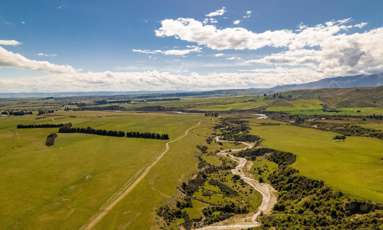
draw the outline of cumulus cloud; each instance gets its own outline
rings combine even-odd
[[[21,44],[19,41],[13,40],[0,40],[0,46],[17,46]]]
[[[281,84],[302,83],[318,80],[328,77],[383,72],[383,28],[378,28],[360,31],[368,25],[364,23],[353,24],[351,19],[335,20],[316,25],[308,25],[302,24],[294,29],[287,29],[259,32],[254,32],[241,27],[229,28],[218,28],[190,18],[164,19],[160,26],[155,32],[157,37],[172,37],[200,46],[189,46],[184,49],[160,50],[144,50],[136,49],[132,52],[148,54],[156,54],[176,56],[182,56],[195,52],[200,52],[203,46],[216,50],[250,50],[249,55],[256,54],[254,59],[246,60],[238,55],[225,58],[223,62],[232,61],[231,65],[223,65],[232,67],[232,71],[226,69],[221,71],[218,66],[213,72],[205,73],[182,72],[178,73],[163,71],[121,71],[87,72],[79,70],[67,65],[59,65],[44,61],[33,60],[0,47],[0,66],[19,68],[42,71],[48,73],[38,78],[12,79],[3,77],[0,81],[0,90],[24,89],[26,91],[36,88],[41,90],[45,89],[70,91],[81,90],[120,90],[124,91],[137,90],[203,90],[225,88],[267,87]],[[257,54],[256,51],[265,47],[275,47],[268,53]],[[213,56],[221,56],[220,52]]]
[[[263,33],[256,33],[240,27],[219,29],[213,25],[205,25],[200,21],[190,18],[179,18],[177,19],[166,19],[161,22],[161,27],[155,31],[156,36],[161,37],[170,37],[198,44],[216,50],[235,49],[239,50],[248,49],[258,49],[267,46],[283,47],[289,44],[289,39],[293,39],[294,33],[288,30],[271,31],[267,31]]]
[[[234,21],[233,22],[234,25],[239,25],[241,22],[241,20],[236,20]]]
[[[277,51],[268,54],[261,58],[246,61],[245,64],[249,65],[254,64],[270,65],[270,69],[280,65],[285,68],[302,67],[308,70],[314,70],[319,73],[324,77],[338,75],[365,73],[370,73],[378,71],[383,71],[383,49],[381,42],[383,39],[383,27],[362,32],[358,30],[367,26],[365,22],[354,24],[350,18],[335,20],[312,26],[301,24],[295,29],[287,29],[270,31],[266,31],[258,33],[239,27],[221,29],[211,25],[205,25],[199,21],[191,18],[179,18],[177,19],[166,19],[162,21],[160,28],[156,30],[157,37],[170,37],[204,46],[214,50],[257,50],[266,47],[278,48]]]
[[[162,50],[151,50],[137,49],[133,49],[132,52],[146,54],[160,54],[168,56],[184,56],[188,55],[192,53],[197,53],[201,52],[202,49],[200,47],[194,46],[189,46],[189,48],[187,49],[180,49]]]
[[[254,50],[266,47],[279,47],[299,48],[307,46],[313,47],[319,45],[330,37],[337,35],[341,32],[345,32],[362,26],[359,24],[355,25],[349,24],[351,19],[344,19],[336,21],[331,21],[324,24],[320,24],[310,27],[302,24],[298,29],[294,30],[283,29],[283,30],[266,31],[258,33],[240,27],[220,29],[213,25],[206,25],[199,21],[191,18],[179,18],[177,19],[166,19],[161,22],[161,27],[154,31],[157,37],[173,37],[177,39],[202,45],[212,49],[221,50],[229,49],[240,50],[249,49]]]
[[[76,71],[74,68],[68,65],[59,65],[50,63],[46,61],[38,61],[29,59],[21,55],[7,50],[2,47],[0,47],[0,66],[5,67],[15,67],[24,69],[37,70],[45,71],[53,73],[75,73]]]
[[[324,77],[340,75],[361,74],[365,74],[379,72],[383,71],[383,48],[379,45],[383,35],[383,28],[380,28],[362,33],[346,34],[341,34],[329,36],[317,43],[317,47],[310,47],[299,45],[292,45],[288,50],[267,55],[261,58],[246,61],[247,64],[262,64],[274,66],[283,66],[287,68],[297,66],[304,67],[308,69],[313,69],[319,73]]]
[[[304,80],[301,69],[292,69],[287,71],[283,69],[277,68],[273,70],[261,70],[241,73],[233,72],[200,74],[196,73],[184,73],[180,74],[161,71],[143,71],[121,72],[106,71],[102,72],[90,72],[82,71],[66,65],[59,65],[44,61],[39,61],[33,60],[16,53],[11,52],[0,47],[0,66],[42,71],[45,73],[38,77],[2,78],[0,80],[0,91],[5,92],[46,91],[83,91],[106,90],[131,91],[150,90],[206,90],[224,88],[233,88],[264,87],[273,85],[284,82],[292,76],[296,76],[294,80],[297,83]]]
[[[0,79],[0,89],[2,92],[29,91],[33,90],[44,91],[100,91],[104,90],[127,91],[135,91],[150,90],[154,91],[163,90],[201,90],[224,89],[240,88],[259,87],[268,87],[284,83],[294,75],[293,83],[301,83],[306,80],[303,76],[304,71],[297,69],[288,70],[280,69],[275,69],[270,71],[257,70],[239,73],[235,72],[200,74],[197,73],[179,74],[169,72],[155,71],[125,72],[81,72],[70,75],[63,74],[51,76],[43,76],[36,78],[18,78],[17,80],[11,79]],[[315,73],[311,76],[315,79]]]
[[[226,9],[227,8],[223,7],[222,8],[215,11],[211,12],[207,14],[206,13],[206,17],[215,17],[224,15],[226,11]]]

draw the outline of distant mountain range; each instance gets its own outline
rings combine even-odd
[[[271,88],[261,88],[239,89],[229,89],[205,91],[159,91],[153,92],[149,91],[131,92],[72,92],[50,93],[42,93],[38,92],[34,93],[0,93],[0,98],[28,98],[32,97],[39,98],[54,97],[58,98],[63,97],[110,97],[133,98],[145,98],[168,97],[206,97],[229,96],[254,95],[261,95],[265,93],[270,93],[303,90],[319,89],[350,88],[359,88],[383,86],[383,73],[378,74],[349,76],[327,78],[322,80],[301,84],[282,85]]]
[[[363,75],[349,76],[341,77],[327,78],[322,80],[301,84],[284,85],[271,88],[271,91],[278,92],[282,92],[296,90],[316,89],[333,88],[353,88],[370,87],[374,87],[383,86],[383,73],[378,74],[368,75]]]

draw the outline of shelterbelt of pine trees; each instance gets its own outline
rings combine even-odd
[[[69,123],[67,124],[18,124],[17,127],[19,129],[36,128],[58,128],[66,126],[69,127],[73,126]]]
[[[97,135],[108,136],[119,137],[136,138],[155,139],[164,140],[168,140],[170,135],[166,134],[155,133],[145,132],[128,132],[111,130],[107,130],[95,129],[90,127],[84,128],[80,128],[68,127],[64,126],[59,129],[59,133],[80,133]]]

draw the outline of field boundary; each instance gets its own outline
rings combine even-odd
[[[175,139],[170,141],[165,144],[165,150],[149,165],[143,169],[139,170],[133,177],[136,180],[129,179],[121,189],[115,193],[108,199],[106,203],[102,205],[98,212],[93,216],[90,219],[87,223],[80,228],[80,230],[90,230],[94,228],[113,208],[133,190],[147,175],[150,171],[166,154],[170,149],[170,144],[174,143],[184,138],[188,135],[190,131],[200,126],[201,122],[200,120],[197,124],[192,126],[185,130],[184,134],[180,136]],[[143,172],[140,174],[138,173]]]

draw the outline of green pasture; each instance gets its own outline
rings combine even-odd
[[[276,126],[264,125],[259,124],[260,120],[251,120],[252,133],[260,136],[264,139],[263,146],[293,153],[297,155],[297,161],[292,166],[297,168],[303,175],[317,179],[323,180],[326,184],[336,189],[344,192],[354,197],[371,200],[378,202],[383,202],[383,141],[378,139],[363,137],[347,137],[346,141],[340,142],[332,140],[336,133],[323,131],[307,128],[303,128],[285,124]]]
[[[160,162],[156,165],[142,182],[124,199],[116,206],[114,210],[101,221],[96,229],[158,229],[155,214],[156,209],[166,202],[175,195],[178,186],[189,177],[197,170],[197,153],[196,146],[204,143],[211,130],[212,124],[210,120],[206,120],[199,127],[191,131],[189,135],[178,142],[171,144],[171,149]]]
[[[124,113],[91,112],[61,112],[57,115],[38,119],[34,116],[14,117],[0,117],[0,226],[4,229],[76,229],[86,223],[110,197],[147,165],[151,163],[164,148],[166,142],[158,140],[110,137],[80,134],[59,134],[55,146],[49,147],[44,146],[45,139],[48,134],[57,131],[57,129],[16,129],[16,124],[45,123],[55,123],[72,122],[75,127],[85,127],[90,126],[95,128],[137,131],[161,132],[168,133],[172,139],[183,134],[185,130],[205,118],[197,115],[144,114]],[[193,169],[192,162],[194,156],[192,152],[199,141],[204,140],[203,134],[196,134],[198,138],[184,138],[182,145],[175,149],[176,143],[169,154],[160,165],[168,164],[162,167],[163,175],[157,174],[153,178],[162,179],[161,184],[167,191],[172,191],[176,188],[175,184]],[[141,204],[140,213],[152,213],[152,208]],[[151,199],[146,199],[141,201],[151,203]],[[154,189],[158,186],[151,184]]]

